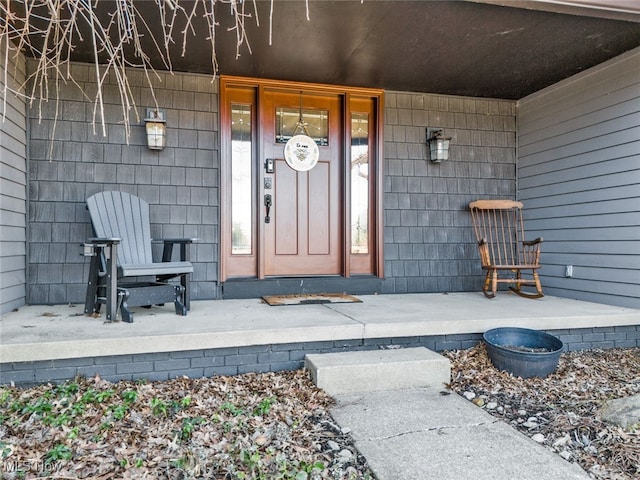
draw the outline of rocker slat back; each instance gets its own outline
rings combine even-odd
[[[481,250],[481,259],[483,266],[500,265],[520,265],[523,261],[522,242],[524,238],[523,222],[521,212],[523,206],[521,202],[506,200],[479,200],[469,204],[471,211],[475,235]]]
[[[137,197],[124,192],[114,191],[106,191],[95,194],[86,201],[96,237],[101,238],[121,238],[121,243],[118,252],[118,258],[119,264],[148,264],[153,263],[151,245],[149,207],[147,202]]]

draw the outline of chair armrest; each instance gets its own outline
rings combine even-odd
[[[175,244],[180,245],[180,261],[189,261],[189,248],[191,244],[197,242],[198,238],[170,238],[164,239],[151,240],[155,243],[163,243],[162,262],[170,262],[172,258],[173,252],[173,247]]]
[[[118,244],[121,242],[121,238],[114,237],[108,238],[99,238],[93,237],[88,239],[88,243],[95,244]]]
[[[152,239],[152,243],[164,243],[185,244],[196,243],[198,240],[198,238],[164,238],[160,239]]]
[[[121,238],[97,238],[93,237],[88,239],[88,241],[82,244],[80,244],[82,248],[81,256],[89,257],[93,257],[99,255],[105,249],[113,250],[114,252],[121,241]]]
[[[522,242],[524,246],[533,246],[539,244],[543,242],[543,238],[541,237],[539,237],[531,241],[524,241]]]

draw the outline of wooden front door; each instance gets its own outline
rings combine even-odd
[[[265,89],[263,93],[260,113],[262,166],[259,181],[262,213],[259,217],[264,245],[264,276],[340,275],[342,271],[343,218],[341,212],[343,193],[342,189],[343,153],[341,99],[340,95],[271,90]],[[319,149],[318,163],[308,171],[297,171],[284,160],[284,149],[287,141],[292,135],[305,133],[315,139]],[[298,124],[301,109],[306,130]]]

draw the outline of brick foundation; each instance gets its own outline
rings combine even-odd
[[[422,346],[438,352],[449,350],[470,348],[482,340],[482,334],[466,334],[366,339],[349,339],[333,341],[266,345],[114,356],[0,364],[0,384],[15,383],[18,387],[51,382],[56,383],[71,379],[78,375],[91,376],[98,374],[104,379],[111,381],[145,379],[151,381],[160,381],[184,375],[193,378],[221,375],[234,375],[252,372],[295,370],[303,367],[305,355],[312,354],[384,348],[391,346],[404,347],[415,347]],[[547,332],[560,338],[568,351],[592,349],[630,348],[640,346],[640,326],[617,326],[611,327],[551,330]]]

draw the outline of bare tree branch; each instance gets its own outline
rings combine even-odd
[[[0,57],[5,67],[3,92],[2,116],[6,116],[6,97],[9,92],[26,97],[31,105],[37,101],[39,119],[42,120],[44,103],[53,100],[55,105],[52,140],[60,110],[61,85],[69,82],[77,86],[83,97],[93,104],[92,126],[95,135],[97,124],[101,126],[103,136],[107,136],[103,90],[107,78],[112,75],[118,87],[127,142],[130,137],[130,118],[132,109],[139,123],[138,112],[126,69],[132,67],[142,69],[147,87],[157,108],[153,79],[161,78],[150,60],[157,57],[166,71],[173,72],[171,52],[179,37],[181,56],[186,55],[192,37],[196,36],[196,20],[203,18],[207,29],[206,39],[211,49],[212,82],[218,72],[216,52],[217,4],[226,5],[234,25],[228,29],[236,33],[236,59],[244,49],[253,54],[245,26],[247,21],[254,20],[259,27],[257,0],[252,0],[253,12],[249,11],[247,0],[153,0],[161,23],[162,39],[156,40],[149,23],[133,0],[0,0],[0,41],[5,47]],[[95,95],[89,95],[73,77],[70,61],[72,53],[87,43],[91,44],[96,87]],[[16,88],[10,87],[7,76],[10,63],[21,53],[35,59],[35,71],[28,75],[26,83]],[[272,40],[274,0],[270,0],[269,45]],[[309,0],[305,0],[307,21],[309,17]],[[105,17],[105,4],[111,9]],[[184,24],[184,28],[176,29],[177,24]],[[152,41],[143,43],[143,37]],[[83,32],[90,37],[84,39]]]

